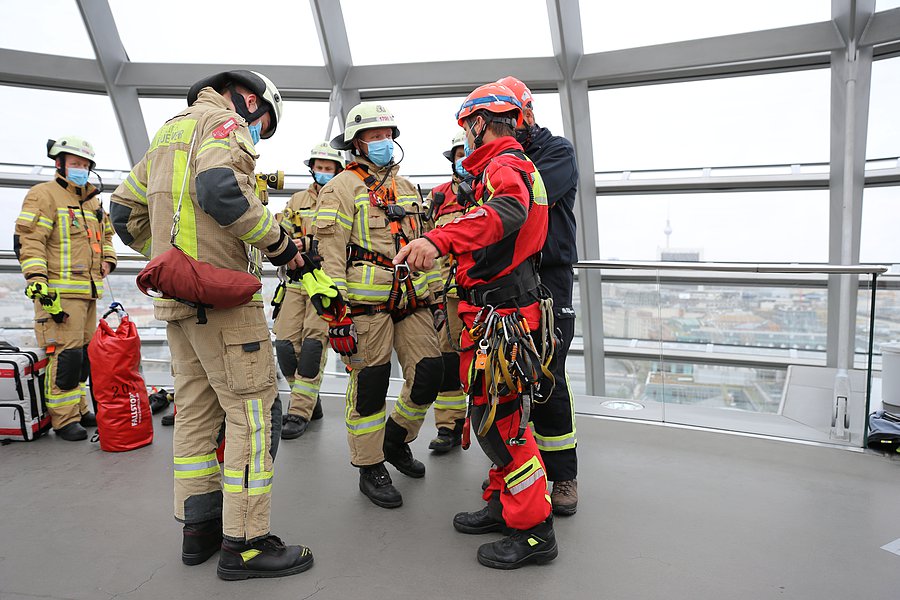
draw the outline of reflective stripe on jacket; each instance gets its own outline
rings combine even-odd
[[[343,296],[352,304],[377,304],[387,302],[394,276],[394,270],[361,261],[347,262],[347,245],[354,244],[392,259],[397,253],[389,222],[383,209],[372,205],[367,187],[355,173],[345,170],[335,176],[320,192],[315,224],[319,250],[325,271],[334,281]],[[413,213],[422,212],[422,202],[414,185],[408,180],[398,175],[399,166],[393,166],[384,186],[396,185],[396,203],[404,208],[407,214],[401,221],[402,230],[410,240],[423,236],[423,219]],[[427,303],[436,301],[432,291],[437,289],[440,273],[435,269],[425,272],[410,273],[417,298]],[[358,157],[357,161],[380,181],[384,178],[386,170]],[[400,306],[406,305],[405,286],[404,293]]]
[[[284,210],[282,224],[287,225],[292,238],[298,238],[309,235],[315,236],[315,222],[318,194],[321,186],[314,182],[309,188],[293,194],[289,200]],[[287,287],[293,289],[300,290],[305,294],[305,289],[300,282],[288,282]]]
[[[246,122],[231,109],[228,101],[211,88],[204,88],[195,103],[165,123],[154,137],[149,150],[111,197],[111,217],[115,230],[125,243],[146,256],[155,257],[170,249],[170,234],[179,197],[183,193],[176,245],[193,258],[209,263],[217,267],[261,275],[261,254],[265,253],[275,264],[282,264],[296,253],[290,238],[256,194],[255,168],[257,156]],[[154,299],[156,319],[177,320],[195,314],[196,310],[172,300]],[[263,297],[258,293],[250,304],[261,305]]]
[[[14,245],[26,280],[46,278],[51,288],[68,298],[101,298],[103,291],[101,266],[104,261],[116,264],[116,254],[112,244],[113,230],[93,185],[77,186],[57,175],[55,180],[39,184],[30,189],[24,200],[21,212],[16,220]]]

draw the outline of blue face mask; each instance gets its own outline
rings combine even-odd
[[[369,159],[377,166],[382,167],[390,163],[393,157],[394,145],[392,139],[384,139],[367,143],[368,155]]]
[[[472,149],[469,145],[468,138],[467,135],[464,139],[464,151],[465,157],[467,157],[472,153]]]
[[[318,184],[323,185],[327,184],[335,175],[332,173],[314,172],[313,175],[314,179]]]
[[[472,175],[461,165],[464,159],[460,158],[454,162],[454,167],[456,174],[462,178],[466,178]]]
[[[261,136],[261,123],[257,123],[256,125],[250,124],[249,127],[250,132],[253,143],[256,144],[260,142]]]
[[[75,168],[67,168],[67,174],[66,179],[78,186],[84,186],[88,180],[89,172],[87,169]]]

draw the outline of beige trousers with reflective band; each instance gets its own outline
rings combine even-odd
[[[442,427],[454,429],[457,419],[464,419],[466,412],[466,396],[461,382],[459,387],[454,390],[439,392],[434,404],[435,425],[438,429]],[[459,299],[447,297],[447,323],[445,327],[450,327],[450,333],[455,343],[458,347],[463,324],[458,315]],[[438,334],[441,353],[449,353],[454,351],[447,338],[447,332],[442,329]],[[452,376],[445,372],[445,378]],[[458,371],[452,375],[458,377]]]
[[[38,345],[46,350],[48,360],[45,377],[44,390],[49,414],[51,415],[52,427],[57,430],[81,419],[81,415],[89,411],[86,395],[87,386],[77,377],[73,377],[80,382],[71,389],[61,389],[57,384],[59,357],[64,350],[80,350],[89,343],[97,327],[96,299],[81,299],[61,298],[62,310],[70,315],[65,323],[57,324],[36,300],[35,304],[35,333]]]
[[[317,400],[329,349],[326,323],[316,312],[307,295],[298,290],[287,288],[282,306],[275,324],[274,331],[277,340],[288,340],[292,343],[295,354],[298,358],[298,372],[288,379],[291,385],[291,398],[289,410],[284,413],[299,416],[309,421]],[[322,345],[317,374],[311,377],[301,375],[299,371],[303,360],[302,345],[305,339],[318,340]]]
[[[396,351],[403,375],[404,381],[399,397],[390,417],[407,431],[406,441],[410,442],[417,437],[430,403],[420,406],[410,401],[410,394],[416,372],[416,365],[424,358],[441,356],[431,313],[428,309],[421,309],[395,324],[388,313],[353,317],[358,336],[358,352],[352,356],[342,358],[351,368],[345,415],[352,464],[356,466],[370,466],[384,461],[383,446],[386,417],[384,396],[372,398],[372,388],[386,389],[390,363],[392,349]],[[361,374],[364,387],[363,395],[370,394],[368,414],[362,415],[357,410],[357,404],[360,397],[360,384]],[[389,365],[386,373],[376,382],[363,372],[368,368]],[[377,411],[371,412],[377,403]]]
[[[273,462],[269,447],[272,405],[277,394],[273,350],[263,308],[245,307],[207,311],[208,323],[199,326],[195,317],[169,322],[167,332],[172,358],[177,414],[173,441],[175,513],[177,519],[184,520],[186,503],[190,498],[223,490],[223,534],[235,540],[251,540],[268,534],[270,525],[270,498]],[[226,422],[225,463],[220,468],[215,458],[216,440],[224,418]]]

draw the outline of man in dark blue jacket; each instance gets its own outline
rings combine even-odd
[[[573,144],[563,137],[553,135],[548,129],[538,126],[534,118],[532,94],[526,85],[516,78],[509,76],[497,81],[513,91],[521,102],[524,112],[524,121],[515,134],[526,154],[535,164],[541,174],[547,191],[549,207],[549,220],[547,237],[541,253],[540,278],[553,296],[556,329],[559,336],[558,357],[553,373],[557,384],[547,403],[534,405],[532,415],[535,438],[547,470],[547,478],[554,483],[551,498],[554,515],[573,515],[577,508],[577,475],[576,432],[574,414],[574,401],[565,371],[566,357],[574,335],[575,313],[572,306],[574,277],[572,265],[577,262],[576,227],[574,208],[578,177],[577,166]]]

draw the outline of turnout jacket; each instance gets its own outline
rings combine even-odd
[[[539,252],[546,239],[548,217],[547,196],[540,174],[534,165],[524,154],[520,145],[513,137],[503,136],[483,145],[471,153],[463,162],[464,168],[474,176],[473,187],[474,204],[466,208],[466,212],[427,234],[427,238],[436,246],[441,254],[453,253],[458,259],[456,281],[462,288],[469,288],[499,279]]]
[[[433,212],[434,229],[440,227],[452,221],[466,210],[458,203],[456,191],[458,184],[455,177],[454,179],[434,187],[426,200],[428,202],[434,203],[434,196],[439,193],[444,194],[444,200]],[[456,259],[451,255],[440,258],[440,271],[441,281],[446,283],[453,263]],[[447,293],[448,297],[458,297],[454,287],[451,287]],[[450,287],[455,284],[455,278],[450,281]]]
[[[156,257],[171,248],[170,239],[176,207],[181,196],[181,208],[175,244],[189,256],[217,267],[261,275],[261,256],[264,252],[274,265],[286,264],[298,252],[290,237],[256,195],[255,165],[258,157],[245,120],[232,110],[228,101],[210,87],[202,89],[195,103],[165,123],[155,135],[148,151],[113,194],[110,212],[115,231],[126,244],[147,257]],[[179,320],[195,314],[197,310],[172,300],[154,298],[155,318],[162,320]],[[262,295],[257,293],[250,304],[262,306]]]
[[[294,193],[283,210],[281,222],[293,239],[306,238],[306,248],[309,249],[311,240],[315,238],[315,219],[319,193],[321,186],[314,181],[311,186],[305,190]],[[305,290],[300,282],[293,282],[289,281],[286,286],[290,289],[300,290],[305,294]]]
[[[28,191],[15,224],[13,246],[26,280],[46,279],[50,287],[64,298],[101,298],[103,291],[101,267],[103,261],[116,264],[116,254],[112,244],[112,227],[100,201],[99,192],[93,185],[77,186],[57,174],[54,180],[36,185]]]
[[[385,210],[375,205],[366,185],[358,175],[348,168],[333,178],[320,192],[315,224],[319,253],[323,257],[322,268],[333,280],[344,298],[351,304],[373,305],[387,302],[391,290],[395,269],[360,260],[348,260],[348,245],[354,245],[393,260],[397,252],[395,241]],[[415,187],[409,180],[398,175],[399,166],[391,165],[383,187],[394,190],[397,205],[402,206],[406,214],[400,222],[401,230],[410,241],[422,236],[424,224],[422,201]],[[436,268],[428,271],[410,273],[416,297],[424,303],[436,303],[441,285],[439,270]],[[361,156],[355,161],[379,182],[385,177],[388,167],[378,167]],[[406,283],[400,285],[402,296],[399,308],[407,305]]]

